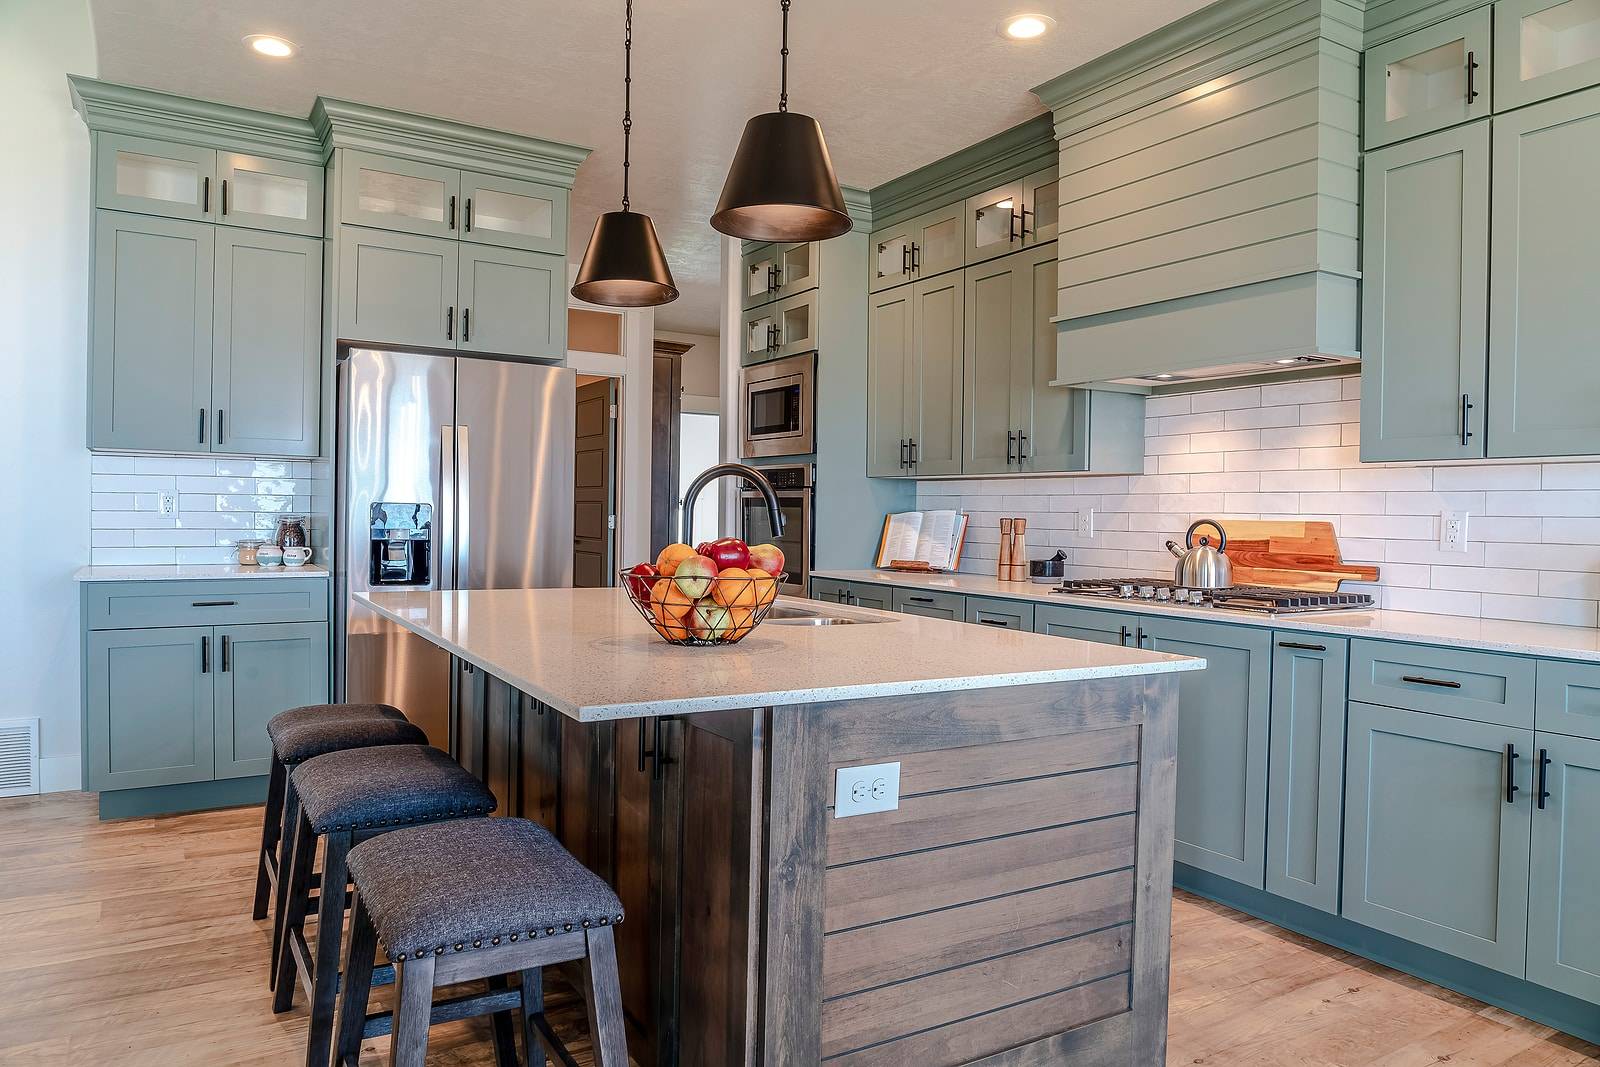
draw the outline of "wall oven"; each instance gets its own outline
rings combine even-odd
[[[788,595],[807,596],[813,547],[813,467],[808,464],[764,466],[760,468],[774,488],[784,520],[784,529],[782,535],[775,535],[771,527],[771,518],[761,492],[748,485],[742,486],[739,501],[739,526],[741,538],[748,544],[774,543],[784,552],[787,577],[779,586],[779,591]]]
[[[741,376],[740,418],[741,424],[741,459],[808,455],[814,452],[815,352],[742,368]]]

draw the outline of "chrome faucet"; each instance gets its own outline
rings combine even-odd
[[[730,462],[714,465],[696,476],[685,491],[680,522],[681,542],[693,546],[692,525],[694,504],[702,489],[712,481],[725,476],[738,476],[754,485],[763,496],[770,513],[774,535],[782,534],[784,521],[773,486],[761,471],[748,465]]]

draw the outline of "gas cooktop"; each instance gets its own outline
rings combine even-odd
[[[1262,586],[1236,586],[1207,590],[1185,588],[1170,580],[1145,577],[1096,579],[1067,579],[1051,592],[1113,599],[1146,601],[1184,606],[1210,607],[1268,614],[1286,614],[1370,609],[1375,606],[1374,597],[1363,593],[1321,593]]]

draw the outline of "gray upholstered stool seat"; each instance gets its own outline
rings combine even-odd
[[[342,750],[392,745],[426,744],[426,732],[395,713],[395,717],[373,712],[350,715],[342,714],[301,717],[279,724],[280,715],[268,723],[268,734],[276,757],[287,766],[294,766],[321,755]],[[380,708],[384,705],[357,705],[364,708]]]
[[[546,828],[525,819],[464,819],[398,830],[359,844],[349,853],[348,864],[386,950],[393,957],[460,951],[619,923],[624,918],[620,901],[609,885],[577,861]]]
[[[306,761],[290,773],[301,808],[316,835],[343,830],[381,829],[471,815],[488,815],[497,804],[491,790],[445,753],[422,743],[333,751]]]

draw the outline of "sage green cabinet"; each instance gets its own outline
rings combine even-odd
[[[217,230],[211,224],[99,210],[96,223],[90,342],[88,447],[102,449],[143,449],[176,452],[210,451],[209,420],[212,380],[213,272]]]
[[[1259,889],[1264,887],[1272,654],[1272,633],[1260,628],[1142,616],[1136,620],[1137,647],[1205,659],[1207,669],[1180,675],[1175,860]]]
[[[1035,607],[1035,632],[1048,635],[1122,646],[1128,645],[1136,635],[1135,617],[1129,614],[1053,604],[1042,604]]]
[[[914,300],[912,287],[904,286],[871,294],[869,308],[867,368],[867,474],[871,477],[904,477],[909,471],[908,414],[911,409],[909,384],[915,356]]]
[[[214,674],[211,669],[212,629],[209,625],[125,631],[97,631],[87,634],[85,673],[85,788],[92,791],[167,785],[213,779],[214,762],[213,731]]]
[[[1600,322],[1594,314],[1595,279],[1600,276],[1600,212],[1596,212],[1596,175],[1600,173],[1600,89],[1590,89],[1495,117],[1493,190],[1491,216],[1494,268],[1490,276],[1488,454],[1491,458],[1600,454],[1600,359]]]
[[[956,202],[873,232],[869,244],[869,291],[874,292],[957,269],[963,265],[965,253],[965,203]]]
[[[463,245],[459,252],[457,299],[460,305],[460,328],[457,350],[498,354],[511,354],[551,360],[564,359],[566,348],[566,262],[563,255]]]
[[[1342,915],[1350,920],[1520,978],[1526,970],[1533,731],[1352,701],[1349,710]]]
[[[964,595],[916,588],[894,587],[892,594],[892,609],[897,612],[953,621],[965,621],[965,599]]]
[[[314,237],[323,234],[324,208],[324,169],[319,166],[239,153],[218,152],[216,164],[218,180],[216,221],[223,224]]]
[[[965,622],[1032,633],[1035,626],[1035,605],[1028,601],[993,597],[967,596],[965,602]]]
[[[1365,146],[1369,149],[1490,115],[1491,105],[1491,8],[1483,6],[1369,49],[1365,54],[1363,94]]]
[[[220,626],[213,628],[217,657],[213,685],[214,778],[266,775],[270,769],[271,745],[266,732],[267,721],[284,710],[325,701],[328,693],[329,661],[328,629],[324,623],[300,623]]]
[[[319,418],[323,245],[320,239],[220,227],[216,232],[214,316],[211,352],[212,451],[314,457],[319,449]]]
[[[94,158],[95,205],[100,208],[155,215],[184,220],[197,221],[213,219],[213,196],[217,173],[217,152],[213,149],[116,133],[100,132],[95,135]]]
[[[1527,980],[1600,1004],[1600,848],[1596,847],[1596,826],[1600,824],[1600,741],[1540,733],[1536,738],[1534,773],[1536,789],[1541,781],[1548,796],[1533,796],[1527,961]],[[1539,779],[1538,760],[1548,760]]]
[[[813,578],[810,596],[814,599],[845,605],[865,607],[888,611],[895,610],[893,604],[893,592],[890,587],[864,583],[822,578]]]
[[[459,191],[462,201],[460,238],[465,241],[565,256],[567,240],[568,190],[557,186],[467,171],[462,171],[459,178]]]
[[[1055,239],[1058,231],[1059,195],[1055,168],[1051,167],[1014,180],[966,199],[964,262],[969,265]]]
[[[350,150],[341,150],[337,163],[340,222],[441,238],[456,237],[461,173],[455,168]]]
[[[1365,461],[1482,458],[1485,454],[1484,412],[1510,400],[1497,396],[1485,405],[1488,369],[1489,203],[1490,154],[1489,124],[1486,120],[1366,154],[1364,176],[1361,457]]]
[[[914,282],[912,289],[913,355],[907,369],[909,374],[905,423],[910,473],[914,476],[958,475],[962,469],[962,421],[964,361],[964,287],[961,274],[955,272]]]
[[[1328,913],[1338,915],[1346,714],[1348,641],[1324,635],[1280,632],[1273,633],[1265,890]]]
[[[747,310],[800,293],[818,288],[820,283],[821,246],[819,242],[799,242],[795,243],[767,243],[747,248],[741,259],[741,306]]]
[[[816,350],[818,343],[820,293],[813,289],[758,307],[746,313],[742,330],[745,345],[740,361],[746,366]]]
[[[1495,37],[1494,108],[1500,112],[1600,83],[1600,7],[1591,0],[1500,0],[1494,6]]]
[[[441,348],[454,347],[456,334],[456,298],[459,244],[455,241],[341,226],[337,334],[341,340]]]
[[[1022,180],[1023,209],[1022,224],[1023,247],[1032,247],[1057,240],[1059,232],[1059,185],[1056,167],[1052,166],[1025,176]]]

